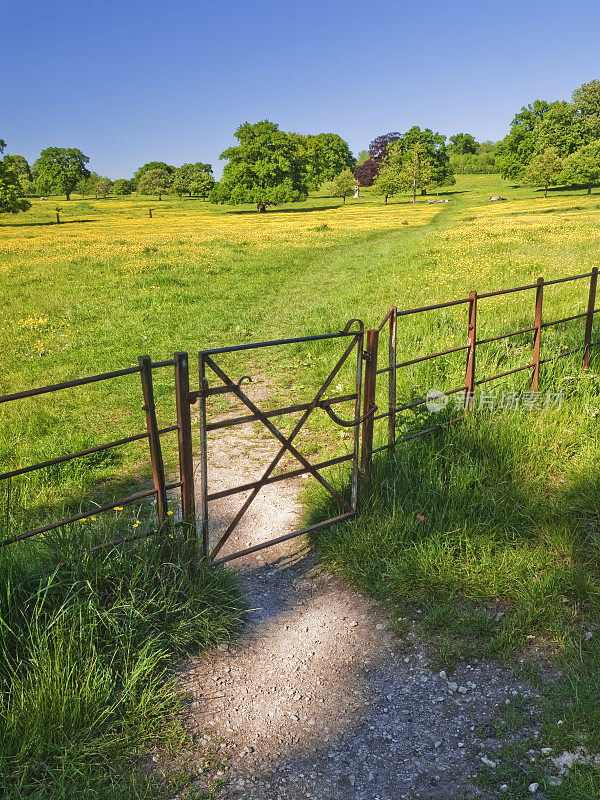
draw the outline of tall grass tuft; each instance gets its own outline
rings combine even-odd
[[[28,550],[28,562],[18,548],[0,550],[0,796],[8,798],[149,797],[161,794],[151,779],[135,768],[135,756],[141,756],[153,745],[164,746],[180,733],[175,716],[182,700],[168,674],[175,658],[190,652],[197,653],[229,638],[241,619],[241,604],[234,577],[221,570],[214,570],[202,561],[187,565],[178,554],[183,550],[177,536],[166,530],[152,539],[102,551],[53,570],[49,565],[56,562],[56,548],[39,545]]]

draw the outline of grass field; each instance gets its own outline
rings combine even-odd
[[[435,206],[402,198],[385,206],[369,194],[344,206],[323,195],[258,216],[248,208],[222,208],[195,200],[61,201],[61,225],[53,224],[55,201],[36,201],[28,214],[0,219],[0,279],[4,284],[2,393],[133,365],[141,353],[168,359],[173,352],[338,330],[352,316],[376,326],[392,303],[405,308],[529,282],[590,271],[596,265],[600,235],[600,196],[554,190],[549,197],[511,186],[494,176],[461,176]],[[600,376],[595,357],[583,376],[576,356],[543,369],[542,388],[564,390],[562,409],[476,412],[468,424],[402,445],[393,459],[377,461],[373,486],[357,521],[323,532],[317,540],[327,564],[395,609],[420,607],[443,665],[481,653],[506,658],[532,650],[562,668],[562,679],[546,695],[544,743],[556,747],[599,749],[600,647],[595,632],[600,612],[598,434]],[[131,548],[128,554],[49,576],[48,568],[56,554],[112,533],[152,524],[145,510],[116,512],[38,544],[0,550],[3,581],[1,608],[3,698],[0,764],[19,778],[10,781],[13,797],[42,796],[44,780],[56,797],[68,797],[90,777],[82,765],[108,763],[144,747],[165,721],[176,699],[171,695],[157,703],[158,717],[139,725],[151,698],[129,705],[126,676],[138,675],[132,660],[147,639],[151,691],[164,692],[159,679],[176,653],[210,644],[234,630],[240,611],[234,588],[220,573],[203,572],[199,582],[180,570],[178,579],[151,566],[177,560],[159,544]],[[0,464],[10,469],[144,430],[138,377],[0,406]],[[0,528],[6,536],[149,479],[144,445],[129,449],[50,469],[2,488]],[[235,375],[256,373],[274,385],[274,401],[303,399],[332,365],[331,348],[294,348],[286,357],[256,354],[250,366],[239,356],[230,360]],[[59,697],[70,674],[67,659],[53,689],[29,690],[33,682],[43,687],[36,665],[48,676],[58,648],[75,654],[74,626],[95,663],[86,709],[63,727],[70,732],[44,749],[38,746],[53,720],[63,717]],[[398,326],[400,353],[418,354],[465,344],[466,311],[460,306]],[[533,325],[533,294],[481,301],[478,324],[479,338]],[[465,356],[458,354],[404,371],[399,378],[399,402],[429,388],[447,389],[462,383]],[[490,346],[478,363],[479,376],[516,367],[529,358],[532,338],[527,334]],[[580,282],[548,288],[543,304],[546,320],[585,311],[588,286]],[[600,793],[599,773],[589,765],[575,770],[568,785],[544,788],[548,798],[593,798]],[[544,330],[544,356],[582,343],[582,323],[578,321]],[[173,421],[172,376],[168,370],[155,375],[160,424]],[[107,654],[133,606],[122,598],[140,597],[145,610],[111,662]],[[138,776],[129,788],[110,777],[89,796],[145,796]],[[413,431],[428,423],[422,416],[408,413],[400,421],[400,431]],[[196,620],[178,640],[167,632],[187,613]],[[527,795],[523,775],[507,775],[515,798]],[[503,390],[523,389],[526,373],[517,373],[502,384]],[[63,768],[81,740],[88,742],[71,773]],[[168,621],[155,615],[155,597],[172,613]],[[312,496],[311,514],[323,514],[322,498]],[[489,194],[505,194],[509,203],[487,204]],[[25,709],[25,697],[32,703],[48,698],[43,709]],[[175,448],[164,443],[168,465],[174,467]],[[318,421],[306,434],[316,441],[323,430]],[[534,677],[535,657],[531,653],[524,663]],[[195,615],[185,608],[183,596],[196,605]],[[23,688],[7,693],[8,680]]]

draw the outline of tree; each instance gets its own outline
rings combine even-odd
[[[449,185],[455,182],[454,174],[446,146],[446,137],[427,128],[422,130],[419,126],[414,126],[404,133],[393,132],[379,136],[371,142],[369,149],[371,158],[375,163],[377,172],[389,159],[389,154],[393,146],[400,146],[402,153],[409,153],[418,142],[423,152],[427,155],[432,173],[432,181],[439,185]],[[426,193],[426,187],[422,186],[421,192]]]
[[[65,148],[51,147],[45,149],[41,152],[40,157],[34,164],[34,170],[36,177],[36,184],[40,192],[44,194],[65,194],[68,201],[70,196],[81,178],[88,178],[90,174],[85,165],[89,162],[89,158],[76,148]]]
[[[331,133],[322,133],[315,135],[309,135],[305,138],[306,155],[308,162],[308,168],[309,184],[311,188],[318,189],[325,180],[331,180],[343,171],[347,169],[353,170],[356,166],[356,160],[352,154],[347,143],[339,135]]]
[[[4,158],[4,164],[18,174],[19,178],[23,177],[31,180],[32,176],[30,167],[24,156],[16,154],[7,154]]]
[[[528,185],[533,187],[538,186],[544,186],[544,197],[547,197],[548,187],[558,184],[562,168],[562,160],[556,147],[549,147],[534,158],[526,168],[524,174],[524,182]]]
[[[549,148],[556,148],[560,157],[566,157],[576,150],[585,143],[583,131],[574,106],[566,101],[551,103],[544,115],[537,123],[534,128],[534,150],[536,154],[542,153]]]
[[[450,154],[462,155],[475,154],[478,152],[479,144],[471,134],[459,133],[450,137],[449,138],[449,143],[448,150]]]
[[[428,164],[427,168],[432,173],[427,181],[423,182],[421,186],[421,193],[426,194],[428,187],[433,185],[442,186],[455,184],[455,177],[447,150],[445,136],[429,129],[421,129],[417,126],[413,126],[401,137],[401,145],[404,152],[414,154],[415,148],[418,144],[419,157],[423,164]]]
[[[19,175],[10,161],[6,164],[6,157],[0,160],[0,213],[16,213],[27,210],[32,206],[28,200],[21,198],[22,190],[19,180]],[[2,154],[6,146],[4,140],[0,139],[0,154]]]
[[[135,188],[144,174],[149,171],[158,169],[163,170],[170,176],[174,174],[176,170],[174,166],[158,161],[154,161],[152,162],[148,162],[137,169],[133,176],[133,183]]]
[[[559,180],[567,184],[577,184],[587,186],[588,194],[591,194],[591,188],[600,182],[600,139],[581,148],[567,157],[564,162],[564,167]]]
[[[370,154],[367,150],[363,150],[359,152],[357,159],[357,165],[360,166],[370,158]]]
[[[124,196],[129,195],[133,192],[133,187],[131,181],[123,178],[115,180],[113,187],[113,192],[115,196]]]
[[[410,150],[402,152],[398,145],[398,155],[392,154],[391,163],[393,167],[397,159],[400,166],[398,178],[402,188],[412,192],[412,202],[416,203],[416,195],[418,191],[423,191],[436,185],[435,176],[435,167],[421,142],[416,141]]]
[[[402,189],[402,182],[400,174],[401,171],[396,164],[387,163],[382,166],[377,177],[374,182],[373,188],[376,193],[384,196],[384,204],[387,204],[389,195],[390,197],[397,193]]]
[[[379,166],[385,161],[389,145],[401,139],[401,134],[398,132],[391,132],[377,137],[369,144],[369,154],[371,159]]]
[[[244,123],[234,132],[239,144],[224,151],[219,158],[227,160],[220,183],[211,193],[211,201],[235,204],[255,202],[258,212],[264,212],[267,206],[287,202],[295,202],[306,198],[308,190],[307,158],[299,149],[297,143],[291,135],[280,130],[277,124],[265,120],[254,124]]]
[[[575,89],[572,96],[573,106],[586,142],[587,143],[596,139],[600,138],[600,80],[593,80]]]
[[[192,195],[201,196],[204,200],[210,193],[216,184],[213,176],[209,171],[196,173],[190,185],[190,191]]]
[[[199,162],[194,164],[191,163],[185,164],[175,170],[173,177],[171,186],[174,192],[179,196],[185,194],[192,195],[192,183],[196,181],[200,175],[208,174],[212,174],[212,165],[205,163]]]
[[[496,164],[502,177],[515,180],[519,179],[527,166],[534,156],[536,151],[536,139],[535,128],[542,121],[550,106],[546,100],[537,100],[522,109],[512,120],[510,131],[499,144],[496,156]]]
[[[158,195],[159,202],[162,199],[162,195],[168,191],[170,180],[170,175],[165,169],[153,169],[144,172],[138,182],[138,193],[144,195]]]
[[[85,182],[85,186],[82,188],[84,192],[90,195],[93,194],[97,199],[98,195],[98,188],[100,177],[97,172],[92,172],[86,180]]]
[[[372,186],[378,174],[378,164],[374,159],[369,158],[355,168],[354,175],[359,185],[365,187]]]
[[[107,177],[100,177],[97,183],[97,190],[100,195],[105,198],[111,193],[113,186],[112,181]]]
[[[355,179],[351,169],[345,169],[333,178],[331,185],[331,193],[333,197],[342,197],[344,205],[346,201],[346,197],[352,195],[355,189]]]

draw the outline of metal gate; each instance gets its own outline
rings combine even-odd
[[[355,515],[357,511],[360,446],[360,424],[364,419],[373,415],[376,409],[368,408],[361,418],[361,403],[363,344],[364,330],[361,320],[354,319],[349,321],[343,330],[336,333],[270,341],[201,351],[199,357],[200,488],[200,525],[204,552],[209,553],[215,563],[223,563]],[[221,356],[237,352],[285,346],[301,343],[334,341],[347,340],[347,345],[316,393],[308,402],[270,410],[262,410],[242,388],[244,383],[251,380],[247,375],[235,381],[228,373]],[[341,513],[328,519],[217,558],[220,552],[263,487],[296,476],[311,474],[339,504]],[[260,422],[281,446],[258,480],[218,491],[209,492],[209,466],[207,454],[207,435],[211,432],[256,421]],[[354,429],[352,452],[314,464],[295,446],[294,441],[309,418],[318,409],[324,411],[338,425]],[[224,497],[250,492],[215,544],[211,547],[209,531],[210,519],[209,508],[210,502]],[[214,420],[207,407],[207,400],[214,395],[233,394],[249,413],[245,415]],[[352,461],[352,467],[349,497],[345,497],[320,473],[323,469],[348,461]],[[332,383],[347,362],[355,365],[355,392],[346,395],[327,396]],[[285,435],[272,419],[300,413],[290,433]],[[281,473],[273,473],[285,454],[293,457],[298,464],[298,468]],[[343,420],[331,406],[353,402],[354,416],[349,420]]]

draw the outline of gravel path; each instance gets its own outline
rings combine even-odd
[[[486,791],[476,787],[474,776],[489,768],[501,743],[490,735],[490,720],[517,692],[533,705],[536,693],[493,664],[464,664],[446,678],[432,667],[414,621],[406,638],[399,640],[389,628],[389,616],[338,578],[323,571],[303,541],[298,538],[231,563],[238,572],[251,612],[236,644],[180,664],[179,678],[190,699],[183,721],[197,743],[196,767],[203,772],[197,788],[206,787],[216,778],[224,781],[221,797],[269,800],[294,800],[304,798],[391,800],[422,798],[451,799],[499,796],[500,786]],[[230,545],[236,549],[288,531],[300,525],[302,508],[298,500],[298,481],[282,482],[260,493]],[[209,457],[213,486],[229,486],[257,477],[278,445],[258,439],[249,469],[242,428],[223,430]],[[211,509],[217,532],[234,513],[241,500],[227,497]],[[534,715],[523,732],[532,733]]]

